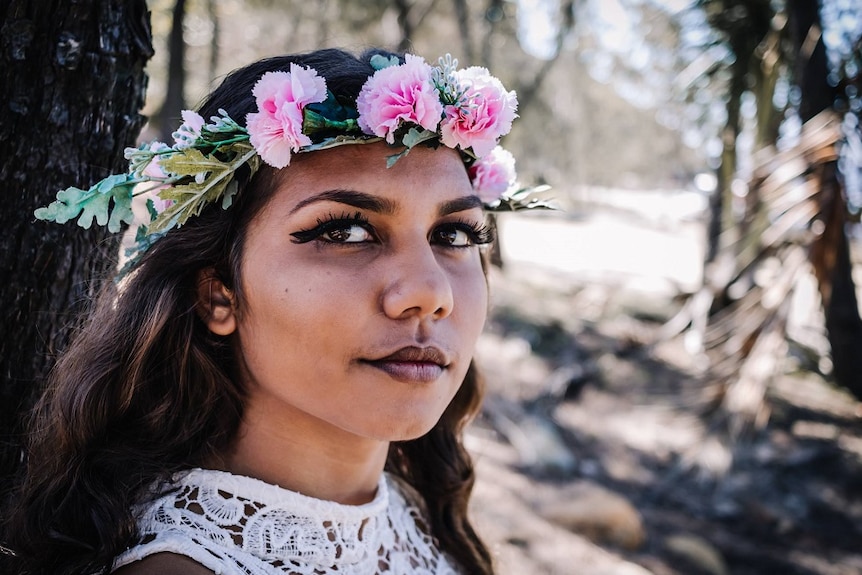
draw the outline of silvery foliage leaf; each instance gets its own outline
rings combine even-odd
[[[461,101],[464,91],[460,86],[455,75],[459,61],[447,53],[444,57],[438,58],[439,65],[432,68],[432,82],[441,95],[441,101],[446,105],[458,105]]]
[[[376,54],[370,58],[369,62],[371,66],[374,70],[378,71],[382,69],[394,66],[399,66],[401,63],[397,56],[393,56],[388,58],[380,54]]]
[[[405,149],[396,154],[387,156],[387,168],[391,168],[399,159],[407,155],[412,148],[420,143],[437,139],[438,137],[437,133],[423,128],[414,126],[409,128],[400,140]]]
[[[220,108],[218,111],[221,116],[211,116],[211,123],[204,126],[204,130],[212,134],[220,134],[218,133],[230,134],[245,133],[246,129],[241,126],[229,116],[225,110]]]
[[[557,210],[561,209],[549,200],[543,200],[535,196],[550,189],[550,186],[544,185],[540,186],[521,188],[513,192],[505,194],[498,200],[491,204],[486,206],[486,211],[498,212],[520,211],[534,209]]]
[[[143,255],[153,244],[168,232],[148,233],[146,225],[140,225],[137,229],[133,245],[125,250],[126,261],[115,277],[115,281],[119,281],[135,267]],[[152,218],[154,216],[154,209],[151,200],[147,200],[147,206]]]
[[[315,151],[353,144],[366,144],[384,141],[382,137],[363,135],[339,135],[337,136],[324,139],[319,142],[303,147],[304,152]]]
[[[80,215],[76,224],[85,229],[89,229],[94,219],[99,226],[107,226],[109,231],[115,233],[120,231],[122,222],[131,224],[133,220],[131,205],[133,188],[140,181],[131,174],[115,174],[102,180],[86,190],[70,187],[57,193],[56,200],[47,206],[35,210],[34,216],[38,219],[62,224]]]

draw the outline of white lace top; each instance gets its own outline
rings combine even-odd
[[[139,522],[140,542],[115,559],[114,569],[156,553],[169,552],[186,556],[218,574],[235,575],[367,575],[384,574],[403,575],[458,574],[454,562],[439,550],[429,532],[422,512],[396,480],[383,474],[374,500],[366,505],[352,506],[316,499],[251,478],[219,471],[196,469],[178,474],[163,495],[142,508]]]

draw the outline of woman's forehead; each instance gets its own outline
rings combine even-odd
[[[467,171],[457,152],[447,148],[434,149],[422,147],[415,148],[391,166],[387,168],[387,158],[399,151],[382,143],[345,146],[306,154],[297,154],[290,165],[279,172],[279,189],[287,192],[299,203],[305,196],[319,193],[324,190],[341,189],[390,196],[399,203],[408,202],[424,195],[438,196],[442,199],[473,194]]]

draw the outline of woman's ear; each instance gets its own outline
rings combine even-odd
[[[236,329],[237,323],[236,302],[234,293],[224,285],[212,268],[208,268],[198,273],[196,311],[212,333],[223,336],[231,335]]]

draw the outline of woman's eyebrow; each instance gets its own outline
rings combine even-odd
[[[483,205],[481,199],[476,195],[469,195],[444,202],[439,205],[438,212],[440,216],[445,216],[450,214],[475,208],[481,208]]]
[[[311,204],[324,201],[331,201],[341,203],[362,209],[386,215],[392,215],[396,210],[397,205],[393,201],[370,194],[352,190],[340,189],[328,190],[304,199],[291,209],[290,214],[292,214],[304,207]]]

